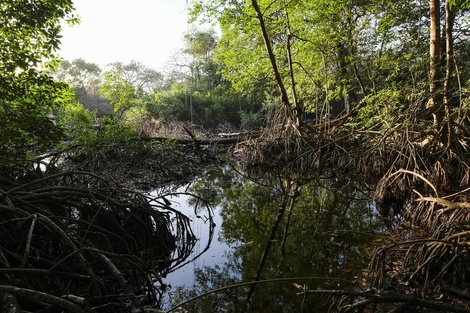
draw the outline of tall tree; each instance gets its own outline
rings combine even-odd
[[[122,76],[122,78],[126,81],[136,89],[137,94],[141,95],[145,95],[155,93],[163,88],[163,74],[157,71],[146,66],[143,63],[133,60],[126,64],[119,62],[115,62],[108,65],[113,71],[116,70],[120,72]]]
[[[443,89],[442,91],[443,83],[442,79],[443,77],[442,72],[441,39],[441,30],[440,23],[441,25],[440,0],[430,0],[429,4],[430,12],[430,35],[429,52],[430,60],[429,83],[429,89],[431,96],[428,106],[434,108],[434,121],[435,125],[439,125],[442,121],[443,115]]]
[[[49,148],[61,138],[61,132],[48,116],[49,112],[68,99],[66,84],[55,82],[50,74],[51,70],[57,65],[57,52],[60,42],[60,34],[63,19],[73,24],[79,20],[73,15],[73,4],[71,0],[55,1],[29,0],[5,0],[0,2],[0,118],[2,122],[0,126],[0,154],[4,157],[16,157],[21,158],[28,154],[39,153]]]
[[[88,62],[81,58],[79,58],[72,61],[63,60],[55,74],[58,80],[69,83],[74,89],[76,94],[82,93],[91,94],[99,94],[99,88],[102,78],[102,71],[98,64]]]
[[[134,106],[136,105],[137,94],[136,90],[132,84],[125,78],[123,72],[115,68],[109,70],[104,73],[104,77],[102,85],[100,87],[100,91],[101,95],[107,99],[111,103],[113,110],[114,115],[117,120],[121,120],[126,112]]]
[[[191,90],[202,92],[213,91],[218,86],[230,87],[224,81],[219,73],[220,65],[215,62],[213,56],[218,40],[219,40],[216,33],[213,29],[205,30],[193,29],[184,35],[185,48],[183,49],[183,53],[190,57],[185,66],[189,69]]]
[[[250,86],[271,85],[270,95],[277,96],[285,107],[294,112],[292,117],[298,124],[304,111],[314,112],[320,117],[331,115],[336,116],[346,107],[345,102],[349,101],[362,91],[363,98],[367,93],[362,73],[356,63],[356,56],[359,52],[358,34],[366,23],[368,5],[344,0],[334,2],[321,0],[313,1],[267,1],[263,0],[244,2],[214,0],[207,2],[197,2],[193,10],[194,16],[204,12],[211,16],[216,16],[221,24],[222,36],[215,58],[222,61],[224,65],[222,72],[238,90],[248,90]],[[334,113],[331,109],[333,105],[337,106]],[[224,10],[219,10],[220,6],[224,6]],[[270,82],[265,84],[259,82]]]
[[[103,80],[101,68],[97,64],[88,62],[85,60],[80,58],[72,61],[63,60],[60,64],[59,68],[54,75],[58,80],[69,83],[73,88],[76,98],[84,107],[90,111],[96,111],[97,116],[102,116],[111,113],[111,106],[107,99],[106,99],[100,95],[100,86]]]
[[[316,115],[316,120],[322,122],[326,118],[334,118],[348,111],[351,106],[365,100],[366,106],[360,115],[361,123],[368,125],[374,124],[391,125],[383,120],[393,120],[406,106],[422,101],[426,88],[431,94],[429,106],[442,111],[443,98],[445,80],[444,73],[451,79],[450,62],[445,72],[442,49],[447,49],[447,54],[452,54],[452,39],[455,34],[452,29],[455,11],[447,9],[446,30],[446,39],[442,40],[441,15],[442,1],[431,1],[424,3],[418,1],[392,0],[379,1],[345,0],[332,2],[326,0],[304,1],[263,0],[242,1],[211,0],[194,2],[193,15],[219,19],[222,31],[222,36],[214,57],[224,63],[222,73],[240,90],[247,89],[265,79],[278,86],[270,90],[271,95],[281,96],[281,102],[295,110],[297,115],[302,111]]]
[[[452,101],[452,96],[453,76],[454,70],[458,64],[454,52],[454,38],[458,36],[461,31],[455,32],[455,27],[456,19],[466,15],[466,7],[470,6],[466,1],[457,4],[455,1],[449,0],[430,0],[429,4],[430,12],[430,31],[429,54],[430,63],[429,70],[429,88],[430,96],[427,106],[433,113],[434,121],[434,125],[437,130],[441,130],[447,120],[447,127],[443,130],[448,133],[447,140],[452,132],[450,125],[452,107],[455,107],[455,101]],[[459,50],[459,55],[463,52]]]

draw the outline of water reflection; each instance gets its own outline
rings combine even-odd
[[[191,312],[326,312],[331,305],[329,297],[312,295],[298,296],[303,288],[314,289],[350,289],[361,283],[357,278],[369,262],[369,252],[374,241],[381,233],[383,225],[374,208],[368,192],[349,183],[342,184],[330,179],[319,180],[298,186],[295,180],[280,177],[260,178],[254,181],[227,166],[211,172],[190,186],[187,191],[203,199],[210,199],[215,209],[214,223],[221,224],[216,234],[217,240],[214,245],[225,249],[216,249],[218,262],[194,268],[194,285],[180,288],[172,282],[170,307],[210,290],[243,282],[270,280],[269,282],[227,289],[198,299],[185,304],[184,309]],[[194,208],[195,215],[201,214],[198,198],[190,198],[187,203]]]

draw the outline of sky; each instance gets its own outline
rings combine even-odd
[[[74,0],[75,14],[81,17],[81,23],[73,27],[63,26],[61,45],[59,53],[63,59],[71,61],[78,58],[82,58],[88,62],[98,64],[103,70],[106,64],[118,61],[128,63],[132,60],[136,60],[153,69],[162,71],[173,55],[183,48],[182,36],[188,30],[187,15],[187,0]]]

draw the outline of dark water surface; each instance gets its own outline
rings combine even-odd
[[[301,294],[304,290],[327,289],[352,290],[361,284],[361,271],[367,267],[374,241],[379,238],[383,230],[383,225],[366,190],[350,182],[342,183],[332,179],[319,179],[298,185],[291,178],[267,176],[253,180],[241,174],[229,166],[223,166],[212,171],[189,186],[178,190],[179,195],[168,199],[174,207],[189,216],[194,235],[197,239],[192,246],[191,253],[162,280],[169,285],[165,291],[161,308],[167,310],[186,300],[214,289],[240,283],[264,280],[268,282],[227,289],[192,301],[175,311],[181,312],[326,312],[331,304],[330,297],[310,294]],[[210,206],[206,206],[199,198],[209,200]],[[192,193],[194,197],[183,193]]]

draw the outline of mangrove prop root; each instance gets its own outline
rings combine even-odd
[[[96,174],[80,171],[68,171],[25,180],[0,177],[0,296],[3,303],[9,303],[9,313],[17,308],[28,311],[33,306],[34,310],[58,308],[70,312],[99,312],[117,304],[120,309],[143,312],[141,300],[145,297],[152,302],[159,294],[158,289],[162,282],[160,277],[169,272],[188,257],[194,243],[194,236],[187,217],[158,199],[164,195],[153,197],[125,188]]]
[[[81,306],[67,299],[65,299],[35,290],[24,288],[19,288],[14,286],[4,285],[0,285],[0,293],[6,293],[27,298],[33,300],[57,306],[62,308],[70,312],[83,313],[91,313],[93,312],[90,308],[85,306]]]

